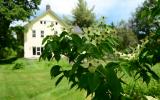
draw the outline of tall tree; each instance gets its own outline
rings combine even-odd
[[[2,53],[1,51],[3,51],[3,48],[7,47],[10,48],[14,48],[15,50],[16,46],[16,39],[15,39],[13,34],[11,33],[13,33],[10,27],[10,26],[13,21],[17,21],[20,20],[24,21],[30,17],[30,16],[34,14],[34,11],[38,9],[38,5],[40,4],[40,0],[0,0],[0,51]]]
[[[74,9],[73,10],[73,15],[74,19],[73,24],[77,24],[78,26],[82,28],[83,27],[88,27],[92,25],[94,23],[95,19],[95,14],[93,13],[93,9],[94,8],[90,9],[87,7],[87,3],[83,0],[78,0],[78,3],[76,8]]]

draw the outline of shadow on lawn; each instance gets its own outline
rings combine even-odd
[[[17,57],[11,57],[13,58],[5,59],[0,59],[0,64],[10,64],[19,58]]]

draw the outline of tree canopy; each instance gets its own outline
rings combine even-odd
[[[2,53],[3,49],[4,48],[6,47],[15,49],[16,45],[17,47],[16,42],[17,42],[12,31],[12,27],[11,29],[10,26],[13,21],[17,21],[20,20],[24,21],[30,17],[30,16],[34,14],[34,11],[38,9],[38,5],[40,4],[40,0],[0,0],[0,53],[1,51],[0,55]],[[22,32],[21,34],[23,34]]]
[[[159,19],[160,12],[158,11],[159,9],[159,3],[160,1],[158,0],[146,0],[143,4],[142,6],[138,7],[136,11],[133,15],[132,19],[130,20],[132,27],[133,30],[137,35],[139,39],[143,38],[148,35],[151,34],[151,33],[156,31],[159,26],[159,23],[157,19]],[[152,11],[156,11],[154,13],[155,16],[154,17],[150,15],[154,12]]]

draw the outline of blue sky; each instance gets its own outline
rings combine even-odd
[[[96,15],[98,19],[101,16],[105,16],[107,18],[106,21],[107,22],[109,23],[112,22],[116,23],[122,19],[124,20],[128,20],[131,16],[132,14],[138,6],[142,5],[142,3],[146,0],[86,0],[87,3],[89,8],[96,7],[94,8],[94,12]],[[42,0],[40,7],[39,5],[40,10],[37,12],[37,16],[38,15],[45,11],[45,7],[48,3],[51,6],[52,10],[58,14],[60,16],[64,16],[62,15],[68,16],[72,16],[72,9],[76,7],[78,0]]]

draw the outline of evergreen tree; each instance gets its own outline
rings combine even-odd
[[[74,21],[73,22],[74,25],[77,25],[82,28],[83,27],[88,27],[92,25],[94,23],[95,19],[95,14],[93,13],[93,9],[94,8],[90,9],[87,7],[87,3],[83,0],[78,0],[78,3],[76,8],[74,9],[73,10]]]

